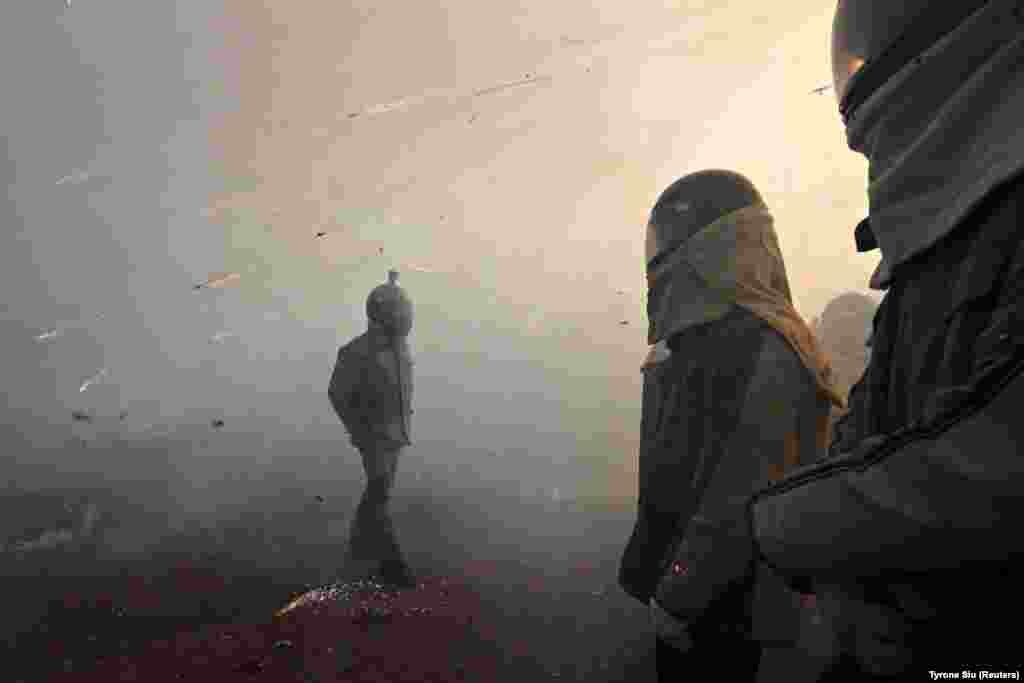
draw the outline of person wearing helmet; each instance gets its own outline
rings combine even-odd
[[[833,23],[833,66],[836,93],[849,147],[868,158],[869,216],[854,231],[858,251],[881,250],[881,260],[870,285],[887,292],[874,319],[868,370],[850,392],[850,411],[838,422],[828,459],[754,495],[749,506],[749,526],[760,557],[796,587],[814,586],[839,635],[840,654],[822,681],[916,680],[936,671],[1021,669],[1018,636],[998,619],[1001,608],[1019,605],[1023,596],[1016,571],[1024,545],[1024,461],[1021,457],[1024,429],[1019,410],[1024,400],[1024,176],[1024,7],[1019,0],[914,1],[840,0]]]
[[[397,283],[398,273],[393,270],[388,273],[388,282],[375,288],[365,302],[369,329],[339,349],[328,392],[331,405],[349,433],[352,443],[361,454],[367,482],[352,525],[346,567],[349,578],[376,578],[401,587],[415,587],[415,581],[401,553],[389,511],[389,499],[395,480],[397,464],[403,448],[411,443],[412,361],[407,339],[413,324],[413,307],[407,295]]]
[[[845,292],[831,300],[812,324],[812,328],[832,363],[835,381],[841,394],[845,396],[865,372],[870,351],[871,322],[878,305],[872,297],[859,292]],[[833,424],[841,417],[844,411],[835,409],[830,420]]]
[[[786,272],[771,215],[750,180],[732,171],[708,170],[686,175],[664,191],[651,211],[646,240],[650,353],[644,363],[637,521],[621,560],[618,581],[626,592],[650,607],[656,628],[658,680],[679,680],[680,674],[708,670],[730,681],[754,680],[765,648],[793,648],[800,634],[801,600],[777,578],[752,572],[752,547],[743,533],[743,505],[748,496],[792,467],[823,451],[830,403],[843,404],[833,386],[828,365],[807,325],[793,308]]]

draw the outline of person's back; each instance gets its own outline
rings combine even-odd
[[[407,340],[413,321],[412,303],[397,284],[397,271],[389,271],[389,282],[374,289],[367,299],[368,330],[345,345],[339,350],[328,388],[330,402],[362,458],[367,484],[353,521],[345,570],[350,579],[372,576],[400,586],[414,586],[415,582],[401,554],[388,507],[401,452],[411,441],[410,419],[412,411],[412,361]]]
[[[411,444],[411,425],[413,378],[413,362],[406,343],[377,338],[366,332],[356,337],[339,349],[329,391],[332,406],[349,433],[353,444],[356,448],[377,446],[398,447]]]

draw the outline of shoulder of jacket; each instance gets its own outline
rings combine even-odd
[[[354,355],[363,356],[368,355],[369,351],[366,334],[362,334],[354,338],[345,344],[339,349],[338,357]]]

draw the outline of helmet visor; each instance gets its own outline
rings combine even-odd
[[[908,29],[925,11],[930,11],[939,4],[934,0],[905,0],[897,3],[892,0],[838,0],[832,31],[832,65],[835,95],[841,104],[850,91],[852,82],[865,64],[874,61],[893,45]]]
[[[833,83],[834,93],[839,103],[846,96],[851,78],[862,68],[867,58],[866,42],[864,26],[858,23],[859,18],[863,24],[863,16],[858,17],[855,7],[870,4],[853,0],[839,0],[833,23],[831,64],[833,73]]]

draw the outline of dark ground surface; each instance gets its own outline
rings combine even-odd
[[[465,475],[421,470],[417,478],[408,466],[394,494],[393,513],[404,552],[425,585],[404,599],[433,613],[391,620],[339,617],[338,606],[324,615],[298,608],[282,621],[272,617],[294,597],[335,578],[362,481],[350,481],[323,487],[287,483],[276,496],[255,497],[206,527],[194,523],[171,533],[165,519],[123,499],[102,502],[106,512],[98,541],[3,558],[5,680],[62,682],[194,680],[319,681],[448,680],[641,682],[654,680],[653,641],[646,610],[614,585],[619,556],[634,519],[632,502],[571,501],[512,493]],[[115,553],[106,539],[117,538],[117,519],[131,518],[136,529],[152,528],[153,536],[143,551]],[[371,670],[373,661],[390,661],[405,657],[411,680]],[[762,681],[794,681],[789,663],[772,662]],[[444,677],[422,672],[449,666]],[[293,647],[273,648],[279,640],[292,641]],[[450,597],[440,598],[442,581]]]
[[[101,544],[37,551],[19,558],[7,557],[3,565],[7,670],[12,681],[75,680],[116,657],[153,658],[152,641],[196,637],[203,627],[221,623],[266,636],[271,615],[295,595],[330,580],[341,559],[348,523],[362,482],[350,482],[343,494],[316,499],[314,489],[301,496],[293,489],[273,506],[247,510],[211,530],[196,526],[156,539],[143,555],[113,556]],[[445,578],[459,594],[472,595],[472,609],[474,626],[464,633],[481,651],[505,660],[494,680],[624,681],[653,679],[652,645],[644,609],[613,586],[618,555],[632,525],[632,505],[606,507],[448,486],[437,480],[396,489],[393,512],[407,560],[429,584]],[[131,515],[130,504],[120,514]]]

